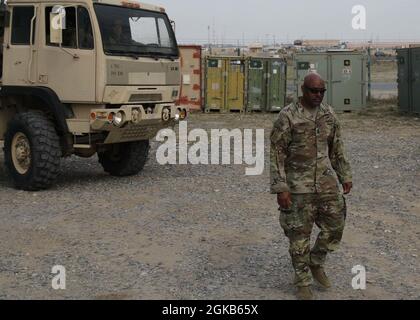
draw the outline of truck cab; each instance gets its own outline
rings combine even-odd
[[[0,91],[0,140],[4,140],[5,160],[6,168],[16,187],[27,190],[38,190],[50,187],[56,177],[60,158],[74,154],[83,157],[97,155],[105,171],[116,176],[124,176],[136,174],[143,168],[149,152],[149,141],[161,129],[173,126],[187,115],[187,109],[174,105],[179,95],[181,78],[178,46],[172,26],[164,8],[134,1],[104,0],[66,0],[62,1],[46,0],[9,0],[6,5],[2,2],[0,19],[2,39],[2,60]],[[48,165],[41,159],[48,159]]]

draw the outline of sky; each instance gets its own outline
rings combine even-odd
[[[258,42],[266,44],[291,42],[297,39],[323,39],[354,40],[393,41],[420,41],[420,2],[416,0],[322,0],[290,0],[286,1],[278,0],[214,0],[210,1],[190,0],[144,0],[146,2],[164,6],[170,18],[176,22],[176,31],[178,42],[183,43],[207,43],[209,38],[212,43],[248,44],[254,42]],[[352,21],[355,15],[351,12],[354,5],[363,5],[366,10],[366,30],[353,30]]]

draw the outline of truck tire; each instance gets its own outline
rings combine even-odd
[[[36,191],[49,188],[55,180],[59,172],[61,153],[59,138],[56,132],[54,125],[45,115],[40,112],[28,111],[30,112],[18,113],[9,123],[5,136],[4,147],[5,165],[9,176],[17,189],[29,191]]]
[[[98,153],[99,162],[107,173],[113,176],[124,177],[138,174],[143,168],[147,161],[149,152],[149,140],[144,140],[142,141],[129,142],[111,145],[107,151]]]

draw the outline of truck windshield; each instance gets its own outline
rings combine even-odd
[[[162,13],[130,8],[100,4],[96,4],[95,9],[101,32],[105,54],[112,55],[144,56],[177,58],[179,54],[173,30],[166,14]]]

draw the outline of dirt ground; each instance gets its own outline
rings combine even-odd
[[[268,138],[276,114],[193,114],[188,121],[189,128],[234,128],[265,129],[265,170],[261,176],[245,176],[245,165],[159,165],[154,157],[158,143],[154,142],[150,159],[143,172],[135,177],[116,179],[105,174],[95,158],[85,159],[74,157],[63,160],[60,177],[52,189],[42,192],[15,191],[5,178],[2,154],[0,161],[0,299],[286,299],[294,299],[293,274],[288,251],[288,242],[280,228],[275,197],[269,193]],[[341,115],[346,147],[353,168],[355,189],[348,198],[348,219],[341,250],[329,256],[327,270],[335,286],[326,292],[315,287],[316,299],[419,299],[420,199],[420,122],[419,118],[399,116],[392,105],[373,107],[362,113]],[[363,264],[367,271],[367,289],[358,292],[352,288],[352,267]],[[53,290],[51,269],[55,264],[66,267],[66,290]]]

